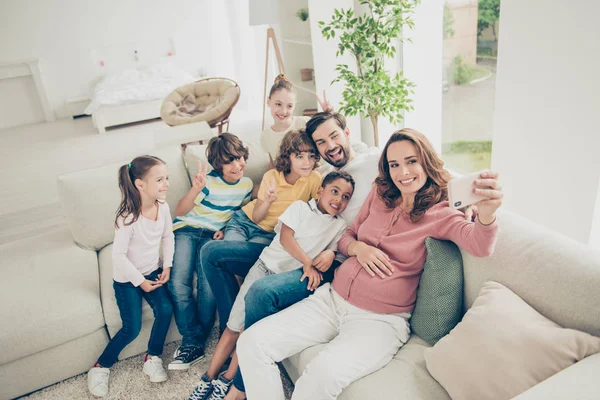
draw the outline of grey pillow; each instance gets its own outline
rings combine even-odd
[[[463,270],[462,257],[459,249],[453,242],[439,240],[431,238],[426,238],[427,257],[417,292],[416,304],[411,319],[411,328],[414,333],[432,345],[452,330],[460,321],[462,314],[463,292]]]

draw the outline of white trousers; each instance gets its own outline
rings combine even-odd
[[[263,277],[274,274],[267,268],[262,260],[258,259],[256,262],[246,275],[237,295],[231,310],[229,318],[227,322],[227,327],[234,332],[239,332],[244,328],[245,320],[245,296],[249,290],[252,284]]]
[[[279,371],[276,363],[309,347],[319,344],[328,344],[308,365],[296,383],[292,400],[310,400],[335,399],[352,382],[385,366],[409,338],[410,330],[408,320],[411,314],[380,314],[363,310],[350,304],[335,292],[329,284],[325,284],[306,299],[276,314],[257,322],[240,336],[237,347],[239,361],[243,374],[248,400],[284,400],[284,393]]]

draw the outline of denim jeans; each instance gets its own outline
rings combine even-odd
[[[299,281],[303,274],[303,268],[283,273],[266,276],[253,283],[245,297],[246,309],[244,329],[248,329],[252,325],[260,320],[278,312],[306,298],[314,292],[307,289],[308,280]],[[320,285],[332,282],[335,270],[341,263],[334,259],[332,266],[323,275],[323,279]],[[243,392],[245,391],[242,374],[239,368],[233,380],[233,385],[239,390]]]
[[[238,210],[233,215],[226,227],[224,234],[224,241],[245,241],[269,245],[275,236],[275,232],[268,232],[262,229],[249,218],[243,210]]]
[[[172,270],[169,282],[167,284],[173,303],[175,319],[179,332],[182,336],[182,346],[203,346],[206,339],[211,330],[215,320],[216,302],[205,276],[200,260],[200,253],[205,244],[211,241],[215,232],[211,230],[186,226],[175,231],[175,251]],[[196,289],[196,302],[193,296],[194,272],[197,276]]]
[[[122,350],[138,336],[142,325],[142,297],[148,302],[154,313],[154,321],[148,345],[148,354],[158,356],[162,354],[163,347],[170,324],[173,311],[166,288],[160,287],[151,292],[145,292],[139,287],[135,287],[130,282],[124,283],[113,281],[116,299],[122,322],[122,327],[111,340],[97,361],[104,367],[109,368],[117,361],[118,356]],[[162,270],[158,269],[144,278],[155,281]]]
[[[239,289],[239,285],[235,275],[244,277],[257,260],[261,252],[267,245],[259,243],[250,242],[228,241],[212,241],[203,247],[201,254],[201,260],[205,274],[216,300],[219,319],[220,332],[224,332],[232,308]]]

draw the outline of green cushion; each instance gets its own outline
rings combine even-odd
[[[459,249],[453,242],[427,238],[425,242],[427,250],[427,257],[418,288],[416,304],[411,319],[411,328],[414,333],[432,345],[452,330],[460,321],[462,314],[463,292],[463,272],[462,257]]]

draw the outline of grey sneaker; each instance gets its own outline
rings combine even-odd
[[[207,400],[221,400],[225,399],[226,395],[230,388],[232,384],[232,380],[228,380],[223,377],[224,373],[221,373],[218,378],[212,381],[213,390]]]
[[[195,364],[203,360],[205,356],[203,347],[191,346],[185,346],[187,347],[180,346],[175,352],[173,361],[168,365],[168,370],[186,370]]]
[[[212,381],[204,373],[199,382],[191,395],[188,400],[206,400],[211,393],[213,388]]]
[[[108,393],[108,386],[110,371],[108,368],[96,367],[92,367],[89,371],[87,377],[88,388],[91,394],[97,397],[105,397]]]

